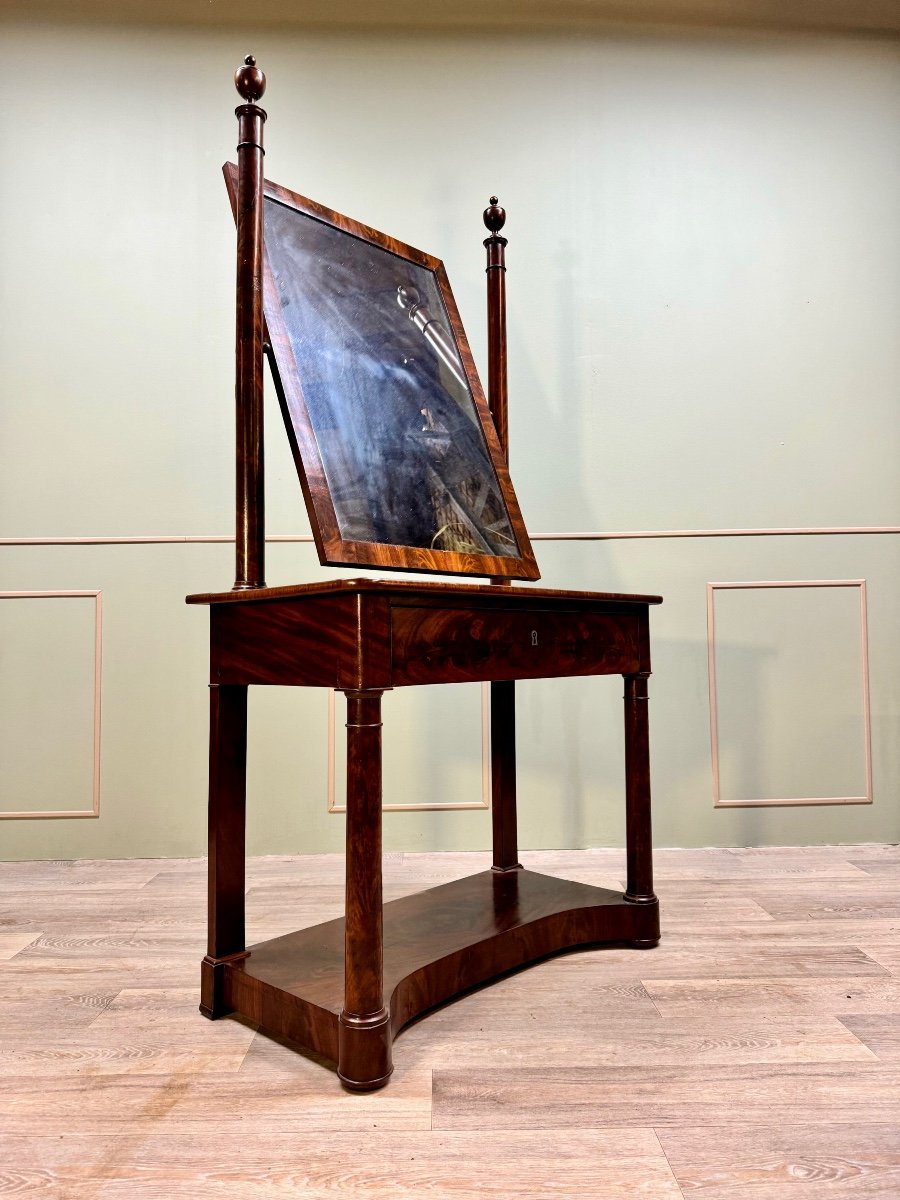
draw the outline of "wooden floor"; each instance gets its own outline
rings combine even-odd
[[[600,950],[552,959],[445,1007],[407,1030],[395,1044],[395,1073],[388,1090],[364,1096],[344,1093],[332,1071],[232,1019],[211,1023],[198,1014],[198,965],[204,949],[205,863],[199,860],[0,864],[0,1193],[57,1200],[288,1197],[447,1200],[560,1199],[822,1200],[900,1196],[900,848],[868,846],[833,849],[660,851],[656,858],[664,943],[654,951]],[[254,859],[248,871],[249,939],[258,941],[341,913],[342,861],[330,857]],[[385,871],[389,899],[484,868],[486,855],[388,855]],[[624,855],[617,851],[525,854],[526,865],[581,881],[621,887]]]

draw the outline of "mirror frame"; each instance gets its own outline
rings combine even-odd
[[[519,552],[517,557],[348,540],[342,536],[304,394],[278,292],[266,253],[263,268],[267,354],[321,564],[334,566],[353,565],[394,570],[537,580],[540,575],[489,408],[484,395],[443,263],[436,258],[265,179],[264,195],[294,210],[428,270],[434,273],[485,442],[486,450]],[[233,213],[236,209],[237,166],[226,162],[223,169]]]

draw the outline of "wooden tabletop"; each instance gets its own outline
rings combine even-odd
[[[512,603],[533,599],[616,602],[634,604],[661,604],[663,598],[659,596],[536,588],[528,585],[499,587],[491,584],[474,584],[459,581],[445,582],[424,582],[388,579],[358,578],[331,580],[313,583],[189,595],[186,599],[187,604],[222,604],[245,603],[335,593],[385,592],[411,597],[417,593],[427,596],[465,597],[470,595],[491,596]]]

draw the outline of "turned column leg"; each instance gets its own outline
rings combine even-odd
[[[625,676],[624,708],[625,724],[627,882],[625,900],[637,904],[654,904],[658,902],[653,890],[651,807],[648,718],[648,672]],[[652,946],[658,942],[658,937],[635,940],[634,945]]]
[[[201,1012],[212,1019],[230,1012],[223,999],[224,964],[246,957],[244,893],[245,889],[245,840],[247,687],[239,685],[211,685],[210,696],[209,796],[208,821],[208,947],[201,968]]]
[[[345,967],[344,1006],[339,1018],[339,1076],[344,1086],[356,1090],[370,1090],[384,1085],[392,1072],[390,1015],[383,1000],[382,828],[381,691],[347,692],[347,769]]]
[[[521,869],[517,850],[515,685],[513,681],[498,681],[490,683],[490,734],[493,850],[493,870],[499,872]]]

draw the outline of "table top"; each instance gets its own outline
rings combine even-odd
[[[331,580],[314,583],[197,594],[186,596],[187,604],[244,604],[334,594],[382,593],[412,599],[417,595],[438,599],[464,599],[469,596],[490,596],[499,602],[514,604],[543,599],[560,602],[566,600],[587,602],[602,601],[613,603],[653,605],[662,603],[662,596],[551,589],[522,585],[473,584],[466,582],[425,582],[391,579],[357,578]]]

